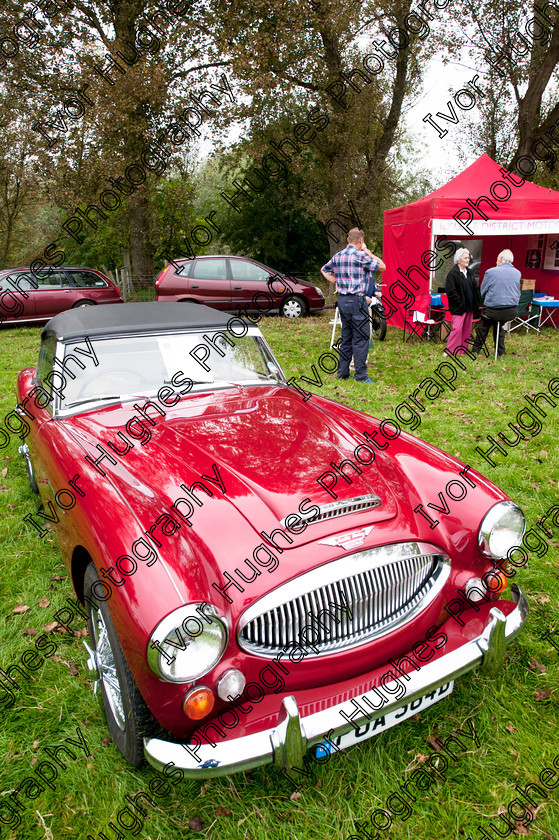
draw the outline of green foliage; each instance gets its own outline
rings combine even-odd
[[[298,273],[307,273],[317,269],[329,258],[328,240],[324,226],[308,211],[305,196],[306,185],[303,176],[295,174],[286,167],[278,178],[270,178],[264,190],[257,194],[251,190],[252,201],[241,197],[237,204],[241,212],[238,212],[221,197],[222,190],[232,197],[236,189],[232,184],[233,180],[241,183],[246,175],[259,188],[261,183],[249,170],[246,153],[240,156],[238,150],[234,157],[241,157],[240,163],[235,163],[231,155],[209,161],[203,169],[202,177],[204,185],[198,205],[200,218],[216,209],[216,220],[221,230],[218,241],[211,250],[248,256],[264,263],[277,270]]]

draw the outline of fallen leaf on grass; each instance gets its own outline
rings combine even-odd
[[[514,733],[512,732],[516,731],[516,727],[514,725],[510,724],[505,727],[505,729],[510,733]]]
[[[88,631],[87,627],[85,627],[80,630],[76,630],[72,632],[75,638],[79,638],[84,637],[88,635]]]
[[[437,752],[441,751],[440,750],[440,746],[438,742],[438,739],[436,738],[432,735],[431,734],[427,740],[431,748]]]
[[[75,663],[71,662],[70,664],[69,662],[69,667],[70,675],[76,676],[80,675],[77,667]]]
[[[41,608],[45,608],[49,606],[50,605],[50,601],[48,599],[44,598],[38,601],[38,606]]]
[[[300,799],[302,796],[301,792],[297,790],[296,790],[292,792],[290,796],[290,800],[293,801]]]
[[[517,835],[527,836],[530,832],[526,828],[523,823],[523,817],[516,817],[516,826],[512,834]],[[530,804],[526,810],[530,813],[531,817],[530,823],[536,817],[538,812],[542,806],[542,804],[535,806]]]
[[[43,625],[41,629],[47,633],[51,633],[59,626],[58,622],[54,621]]]
[[[529,663],[529,667],[533,670],[538,670],[542,673],[546,673],[546,666],[541,663],[540,663],[534,659],[530,659],[528,665]]]
[[[108,746],[111,742],[112,744],[112,739],[107,737],[104,737],[102,740],[102,746]]]
[[[418,763],[421,764],[425,763],[428,759],[428,756],[425,755],[420,753],[416,755],[414,760]]]
[[[40,740],[35,740],[32,745],[32,749],[34,749],[34,750],[38,748],[40,744]]]
[[[30,765],[35,765],[37,763],[38,759],[36,757],[32,757],[30,761]]]
[[[209,787],[211,783],[211,779],[207,779],[202,785],[202,786],[200,790],[200,796],[203,796]]]
[[[201,832],[204,828],[204,826],[199,816],[189,819],[188,826],[192,831],[197,833]]]
[[[539,689],[534,693],[534,697],[537,702],[542,701],[548,698],[551,694],[551,690],[549,689]]]
[[[232,812],[230,809],[219,806],[216,810],[216,815],[219,816],[232,816]]]
[[[23,614],[29,610],[31,608],[27,605],[17,605],[13,610],[13,614]]]
[[[49,580],[54,581],[60,581],[65,579],[63,575],[56,575],[54,576],[49,578]]]
[[[7,467],[6,467],[2,469],[0,473],[1,476],[4,477],[6,476],[8,471]]]
[[[415,713],[414,715],[409,718],[409,720],[416,722],[420,720],[420,716],[419,713]]]
[[[37,631],[33,628],[28,628],[22,632],[22,636],[33,636],[37,634]]]
[[[535,599],[536,603],[543,604],[549,603],[550,602],[550,598],[546,595],[542,595],[536,598]]]

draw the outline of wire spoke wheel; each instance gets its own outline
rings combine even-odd
[[[88,628],[93,650],[107,723],[114,743],[127,761],[137,768],[144,762],[143,745],[143,738],[155,734],[160,728],[143,699],[129,667],[114,627],[107,602],[95,596],[96,584],[101,582],[92,561],[87,568],[84,579],[84,598],[88,615]]]
[[[114,656],[108,637],[107,630],[103,616],[99,608],[94,608],[91,615],[93,630],[95,636],[94,641],[99,674],[99,678],[102,683],[110,706],[116,721],[120,729],[124,730],[125,720],[121,688],[116,671]]]

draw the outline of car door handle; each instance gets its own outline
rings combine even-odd
[[[195,284],[191,285],[192,290],[193,289],[195,289],[199,288],[199,285],[193,285]]]
[[[233,289],[236,290],[242,290],[242,286],[234,286]]]

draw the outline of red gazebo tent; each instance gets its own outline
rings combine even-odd
[[[387,210],[384,215],[383,259],[387,266],[383,276],[383,293],[390,324],[403,327],[404,306],[413,306],[410,296],[435,292],[435,269],[442,265],[441,258],[450,252],[449,245],[445,250],[442,240],[459,242],[466,247],[473,240],[483,239],[480,276],[495,263],[498,252],[509,247],[515,255],[515,264],[526,278],[535,279],[536,289],[559,297],[559,251],[549,248],[559,236],[559,192],[522,181],[522,177],[501,167],[484,153],[475,162],[446,184],[423,198],[404,206]],[[539,267],[525,267],[534,264],[538,250],[541,255]]]

